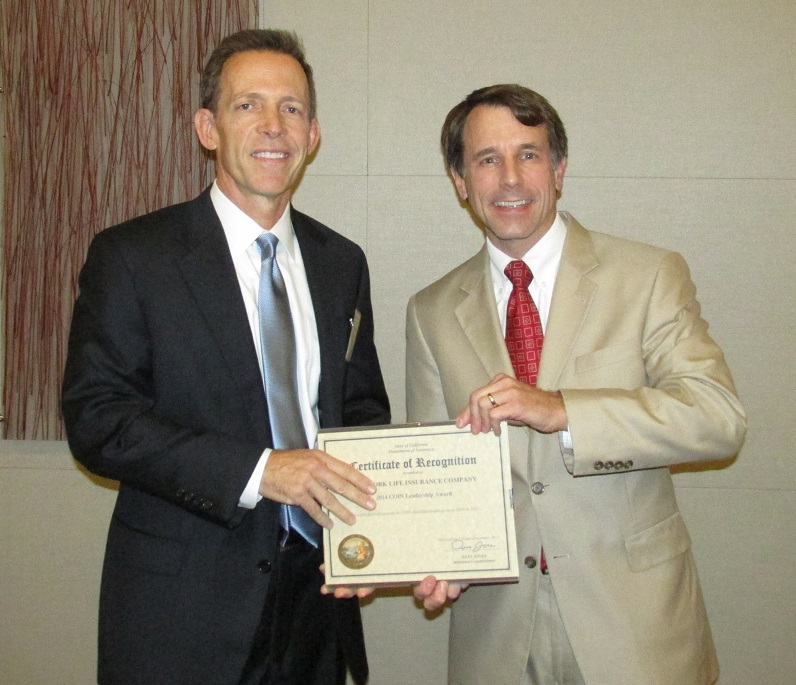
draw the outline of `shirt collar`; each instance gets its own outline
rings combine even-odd
[[[540,239],[522,258],[531,270],[536,281],[550,283],[554,282],[561,256],[566,235],[566,226],[558,212],[550,228]],[[507,278],[504,273],[506,266],[514,259],[498,248],[487,238],[486,244],[491,266],[493,282],[498,283]]]
[[[233,254],[245,252],[264,231],[262,227],[227,197],[214,181],[210,193],[211,200],[224,230],[230,249]],[[289,202],[283,213],[276,223],[270,230],[279,240],[279,244],[285,249],[291,260],[296,260],[296,239],[290,215],[290,206]]]

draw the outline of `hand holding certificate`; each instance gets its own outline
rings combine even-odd
[[[326,586],[398,585],[415,583],[432,574],[439,580],[466,582],[511,582],[518,578],[507,432],[472,435],[468,429],[457,429],[453,423],[370,428],[321,430],[318,448],[360,470],[377,483],[377,507],[371,511],[352,505],[358,521],[352,527],[333,517],[336,526],[324,530],[324,553]]]

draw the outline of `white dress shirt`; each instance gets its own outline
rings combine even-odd
[[[290,218],[290,204],[270,231],[278,237],[276,259],[285,281],[296,339],[298,398],[308,445],[315,446],[319,426],[317,405],[320,374],[320,349],[314,313],[301,252]],[[233,203],[214,183],[211,189],[210,196],[225,233],[244,302],[261,371],[263,367],[258,310],[258,299],[261,262],[261,256],[256,240],[264,231],[256,222]],[[259,487],[267,460],[272,450],[268,447],[262,455],[240,499],[240,506],[252,509],[260,499]]]
[[[551,227],[542,237],[522,258],[534,275],[529,288],[529,292],[539,312],[544,333],[547,325],[554,286],[558,271],[566,234],[566,226],[558,214]],[[514,259],[493,245],[491,241],[487,240],[487,248],[491,265],[491,273],[496,303],[501,325],[505,336],[507,305],[513,286],[512,282],[504,273],[505,268]]]
[[[567,228],[560,216],[556,214],[553,224],[547,232],[522,258],[533,274],[533,278],[528,289],[539,312],[543,330],[546,334],[547,325],[555,282],[560,264]],[[505,274],[505,268],[513,259],[495,246],[487,239],[487,249],[490,260],[490,269],[496,303],[502,329],[505,337],[507,306],[513,286],[511,281]],[[563,450],[571,453],[572,447],[571,434],[568,430],[558,432]]]

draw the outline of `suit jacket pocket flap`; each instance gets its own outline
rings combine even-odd
[[[186,546],[184,542],[172,539],[131,527],[128,523],[116,516],[113,520],[109,536],[108,554],[110,559],[124,565],[163,575],[176,575],[181,569],[186,550]]]
[[[687,551],[691,545],[691,539],[680,513],[677,512],[671,516],[648,528],[625,539],[625,545],[631,570],[635,572],[642,571],[669,560]]]

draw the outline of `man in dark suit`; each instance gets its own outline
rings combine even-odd
[[[63,409],[70,447],[76,458],[94,473],[121,481],[109,532],[100,598],[98,681],[104,684],[206,683],[221,684],[285,683],[322,685],[344,682],[348,669],[358,684],[368,677],[358,602],[322,594],[321,550],[281,519],[281,504],[297,505],[319,525],[332,526],[324,506],[348,522],[355,520],[342,498],[372,509],[375,485],[352,467],[312,448],[318,428],[389,423],[389,406],[375,349],[367,263],[359,246],[291,207],[290,197],[319,138],[312,73],[296,35],[280,31],[244,31],[226,38],[214,51],[202,76],[202,105],[193,120],[202,145],[215,153],[217,182],[193,201],[163,209],[101,232],[92,243],[80,280],[80,295],[75,305],[64,384]],[[263,379],[278,364],[260,345],[270,334],[260,327],[258,304],[261,257],[257,237],[276,235],[275,259],[284,280],[295,341],[295,390],[268,402]],[[299,434],[280,445],[275,433],[283,398],[297,406]]]

